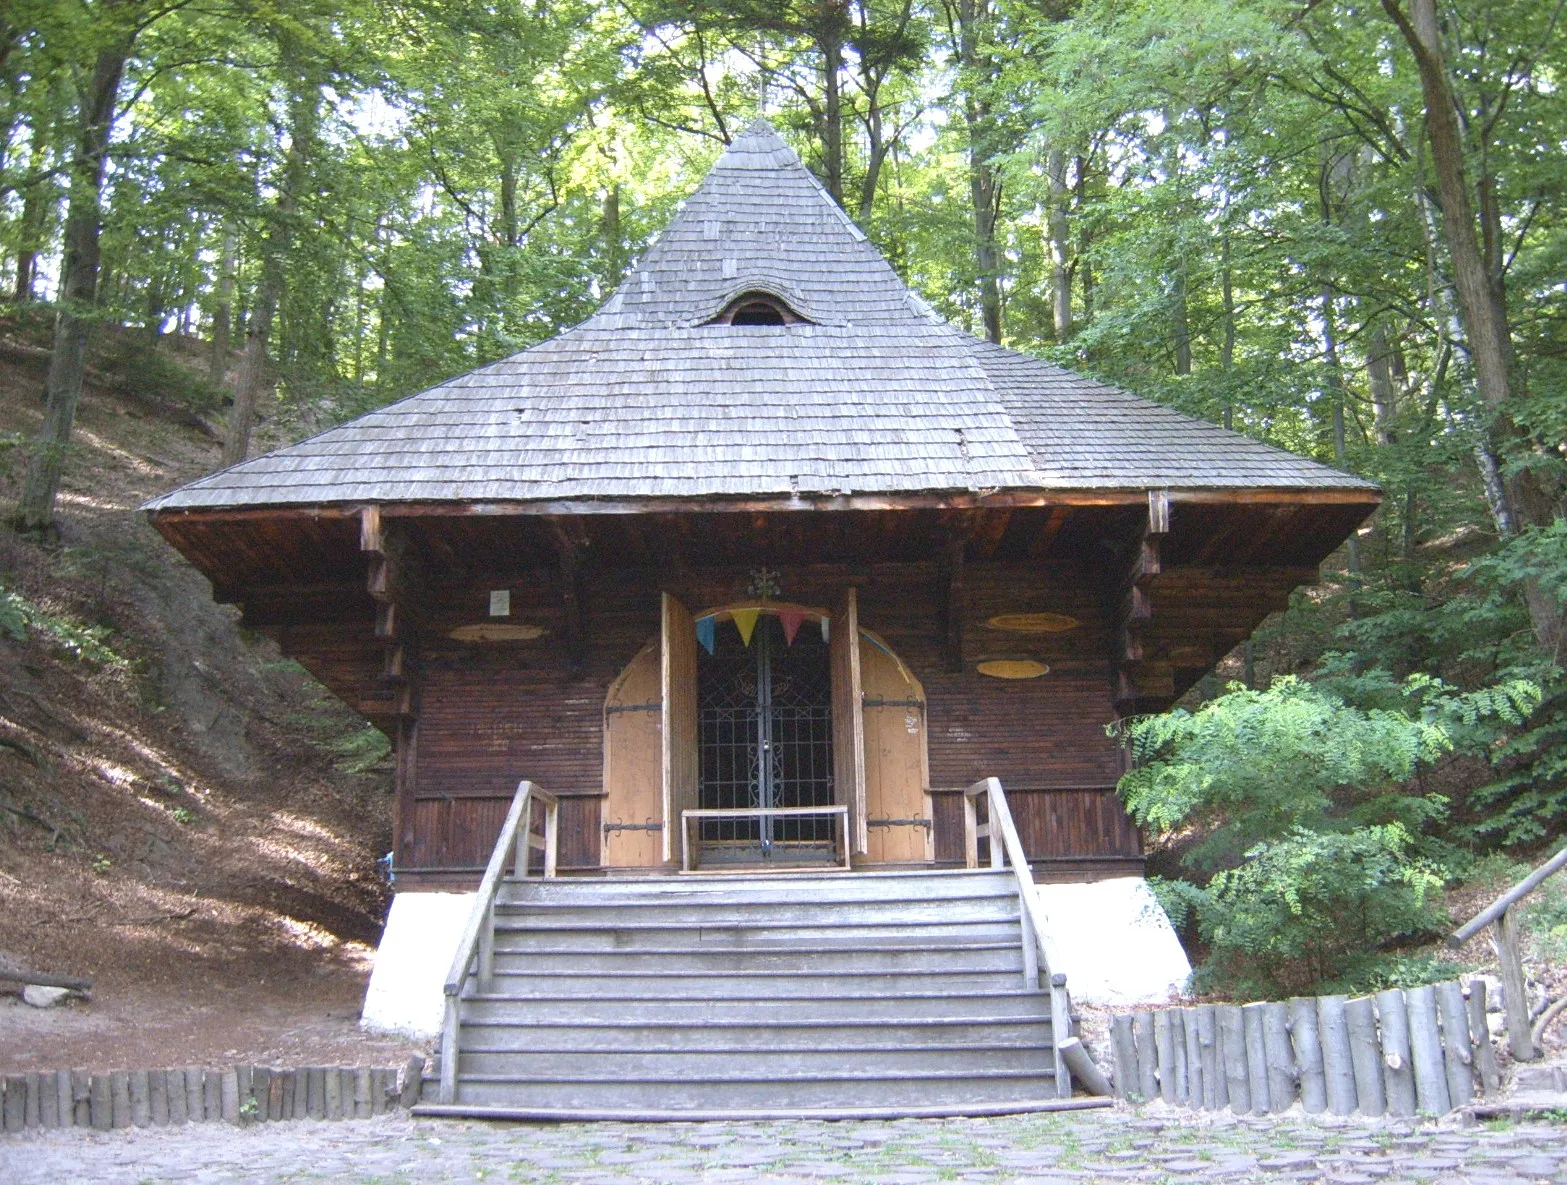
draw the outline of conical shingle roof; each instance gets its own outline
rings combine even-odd
[[[389,502],[579,501],[1084,488],[1228,488],[1372,489],[1367,483],[1011,351],[981,343],[942,321],[909,290],[768,124],[758,121],[734,142],[616,294],[585,323],[521,353],[456,378],[299,443],[203,478],[148,503],[151,510]],[[710,320],[739,295],[753,291],[771,292],[807,320],[784,326],[717,325]]]

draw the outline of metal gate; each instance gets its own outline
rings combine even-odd
[[[802,630],[789,645],[776,616],[759,616],[748,648],[733,628],[718,629],[713,654],[698,655],[699,740],[699,803],[703,809],[739,809],[830,806],[834,800],[831,712],[831,680],[827,647],[815,630]],[[822,816],[766,819],[709,819],[699,822],[705,860],[833,859],[833,820]]]

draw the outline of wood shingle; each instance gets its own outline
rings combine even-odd
[[[1019,353],[977,341],[941,320],[912,293],[765,121],[756,123],[736,140],[614,296],[588,321],[526,351],[470,372],[306,440],[200,479],[148,503],[150,511],[382,502],[507,502],[1141,488],[1372,491],[1371,484]],[[731,301],[748,292],[768,292],[805,320],[788,326],[710,324]]]

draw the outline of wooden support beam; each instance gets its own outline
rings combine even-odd
[[[1042,561],[1049,553],[1057,536],[1072,513],[1069,506],[1055,506],[1049,513],[1048,517],[1030,544],[1028,550],[1029,559]]]
[[[1161,550],[1171,525],[1169,491],[1148,491],[1147,517],[1132,538],[1113,588],[1114,604],[1111,612],[1113,645],[1112,661],[1117,672],[1113,697],[1118,710],[1147,711],[1150,705],[1175,698],[1175,674],[1169,665],[1149,665],[1144,634],[1154,615],[1149,585],[1163,570]]]
[[[984,560],[992,558],[1001,542],[1014,512],[1009,507],[982,513],[979,517],[972,537],[975,544],[976,560]]]
[[[383,523],[379,507],[372,504],[360,510],[360,547],[367,560],[366,589],[375,604],[374,636],[382,643],[382,664],[366,693],[353,703],[356,709],[385,728],[391,727],[394,740],[399,721],[413,719],[417,706],[417,682],[412,670],[411,652],[416,648],[424,596],[423,574],[405,523]]]

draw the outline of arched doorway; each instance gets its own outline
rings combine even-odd
[[[707,810],[788,809],[831,806],[835,800],[832,736],[832,689],[828,645],[816,624],[804,628],[800,616],[760,613],[746,620],[746,632],[731,618],[728,629],[715,620],[698,656],[698,806]],[[830,817],[790,816],[702,820],[700,827],[704,863],[833,863],[838,861]]]
[[[755,601],[692,613],[666,593],[661,634],[634,657],[608,691],[604,713],[603,866],[648,867],[680,863],[686,816],[706,866],[833,863],[846,843],[858,864],[918,864],[933,859],[924,691],[917,678],[879,635],[860,627],[852,588],[836,611]],[[848,815],[710,819],[689,811],[833,807]]]

